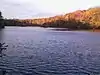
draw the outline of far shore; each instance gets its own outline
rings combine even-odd
[[[38,26],[4,26],[7,27],[37,27],[46,28],[50,28],[57,31],[83,31],[96,32],[100,32],[100,29],[94,29],[96,30],[90,29],[70,29],[62,27],[50,27]]]

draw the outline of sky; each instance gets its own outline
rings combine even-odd
[[[18,18],[16,19],[21,18],[19,19],[33,18],[48,17],[52,16],[59,15],[71,12],[78,10],[82,10],[97,6],[100,6],[100,0],[0,0],[0,11],[1,11],[4,18],[12,18],[10,19],[14,18]]]

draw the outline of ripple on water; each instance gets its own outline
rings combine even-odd
[[[5,52],[6,56],[4,56],[1,58],[0,59],[0,73],[4,71],[8,72],[7,73],[7,75],[45,75],[99,75],[100,73],[100,40],[100,36],[96,34],[87,32],[72,32],[74,31],[68,32],[67,31],[65,32],[52,31],[46,30],[47,31],[42,31],[43,29],[38,31],[33,28],[34,29],[28,30],[26,27],[24,31],[23,28],[18,30],[18,27],[16,31],[16,28],[14,31],[9,29],[5,31],[5,36],[4,40],[8,45],[8,47],[6,51]],[[25,30],[29,31],[26,34]],[[16,36],[15,34],[16,32]]]

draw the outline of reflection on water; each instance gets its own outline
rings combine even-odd
[[[8,45],[5,45],[5,43],[0,43],[0,56],[1,58],[4,54],[3,51],[7,49]],[[0,67],[1,71],[0,69],[0,75],[5,75],[7,73],[6,70],[2,70]],[[1,60],[0,59],[0,61],[1,61]]]
[[[51,30],[58,31],[70,31],[72,29],[64,28],[51,28]]]
[[[6,70],[0,70],[0,75],[6,75],[7,74]]]
[[[5,44],[7,43],[2,43],[3,37],[3,33],[4,35],[3,30],[4,29],[0,29],[0,58],[1,58],[5,55],[4,52],[7,48],[9,46],[7,45]],[[1,69],[1,66],[0,68],[0,75],[6,75],[7,71],[6,73],[6,70]],[[1,61],[1,60],[0,59],[0,61]]]
[[[0,43],[3,39],[3,29],[0,29]]]
[[[75,32],[71,31],[65,32],[60,32],[47,29],[36,28],[26,27],[28,28],[22,27],[6,27],[3,31],[2,42],[6,42],[5,43],[1,43],[1,48],[6,50],[0,50],[2,51],[1,54],[3,53],[7,55],[5,56],[0,57],[0,75],[100,75],[100,37],[100,33],[84,32]],[[8,46],[5,45],[8,44]]]
[[[0,43],[0,56],[1,58],[4,54],[3,51],[7,49],[8,45],[5,45],[5,43]]]

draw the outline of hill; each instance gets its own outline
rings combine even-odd
[[[96,8],[91,8],[87,10],[78,10],[74,12],[68,13],[64,15],[60,15],[52,17],[47,18],[33,19],[22,19],[24,20],[16,19],[5,19],[5,25],[10,26],[35,26],[50,27],[60,27],[72,29],[91,29],[95,28],[96,29],[100,29],[100,7],[94,7]]]

